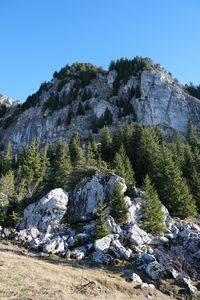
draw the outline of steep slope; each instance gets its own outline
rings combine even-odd
[[[10,140],[15,150],[20,150],[35,137],[43,143],[49,142],[53,143],[62,137],[67,140],[69,139],[73,130],[77,130],[83,139],[86,137],[91,129],[96,133],[105,125],[109,125],[111,130],[129,123],[137,122],[145,125],[149,124],[155,126],[159,126],[167,132],[176,129],[184,136],[187,131],[188,120],[192,119],[199,132],[200,128],[200,100],[190,96],[186,90],[168,73],[159,65],[155,65],[151,60],[137,57],[132,60],[122,59],[116,62],[111,62],[109,72],[90,64],[75,64],[66,67],[54,73],[54,77],[50,82],[42,84],[38,92],[28,98],[27,101],[15,110],[12,115],[1,121],[0,141],[2,145],[6,145]]]

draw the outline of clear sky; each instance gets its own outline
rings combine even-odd
[[[200,84],[200,0],[0,0],[0,93],[23,101],[31,94],[36,91],[42,82],[50,80],[54,71],[59,69],[69,63],[78,62],[90,62],[107,68],[111,60],[122,57],[132,58],[137,55],[148,56],[162,65],[183,83],[191,81],[196,84]]]

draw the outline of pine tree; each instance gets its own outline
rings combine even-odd
[[[159,139],[155,130],[151,127],[147,127],[143,128],[139,127],[138,128],[137,132],[135,129],[135,136],[132,138],[136,139],[132,141],[135,147],[135,155],[131,156],[133,157],[132,162],[133,167],[136,173],[137,182],[139,185],[142,184],[144,178],[146,174],[150,174],[148,175],[153,179],[158,176],[160,167],[161,153],[159,141]]]
[[[82,103],[80,102],[79,102],[76,114],[79,115],[85,115],[85,109]]]
[[[183,172],[185,178],[186,178],[190,188],[190,191],[196,203],[199,212],[200,210],[200,175],[197,171],[198,167],[198,165],[196,161],[196,155],[193,154],[189,145],[187,148],[187,151],[185,151],[185,156]]]
[[[124,178],[126,183],[129,186],[127,187],[131,187],[135,186],[134,172],[131,165],[130,161],[127,156],[124,148],[123,146],[123,144],[118,152],[117,152],[113,161],[113,163],[115,171],[116,174]]]
[[[27,197],[32,197],[33,193],[38,189],[40,183],[43,181],[46,170],[47,170],[48,164],[47,149],[44,149],[44,153],[40,151],[39,143],[34,139],[31,144],[26,146],[24,153],[22,164],[19,169],[20,173],[21,181],[21,185],[20,189],[26,191],[27,191]]]
[[[126,222],[127,222],[127,214],[128,210],[124,199],[124,196],[121,190],[121,185],[118,183],[116,183],[115,186],[111,201],[111,214],[112,216],[118,224],[122,224]]]
[[[59,187],[66,188],[71,170],[72,166],[71,167],[71,162],[69,150],[67,143],[63,140],[60,140],[58,143],[55,155],[53,170],[54,168],[54,185],[55,187]]]
[[[82,149],[81,146],[79,134],[77,132],[73,132],[72,135],[69,147],[71,159],[73,166],[77,166],[83,164],[85,161],[85,157]]]
[[[1,193],[5,194],[8,198],[10,198],[14,197],[15,193],[15,186],[14,179],[14,175],[13,171],[9,170],[8,173],[3,176],[2,177],[0,181],[0,193]]]
[[[145,201],[142,205],[141,208],[142,218],[141,225],[144,230],[148,232],[153,234],[157,234],[161,233],[165,230],[164,221],[164,214],[161,210],[161,203],[159,200],[158,194],[154,188],[148,175],[146,175],[144,181],[143,190],[144,188],[145,194]]]
[[[104,123],[106,126],[111,125],[113,121],[113,117],[112,114],[108,108],[106,108],[106,109],[103,116],[104,122]]]
[[[106,226],[106,216],[104,210],[104,203],[103,199],[101,199],[98,204],[97,210],[97,214],[96,229],[96,239],[99,239],[109,234],[109,232]]]
[[[189,120],[188,126],[187,139],[188,142],[192,148],[193,151],[196,147],[199,148],[200,148],[200,142],[198,141],[196,129],[193,124],[192,120]]]
[[[12,159],[12,148],[11,143],[8,143],[5,154],[3,157],[2,161],[2,165],[1,170],[2,168],[2,174],[4,175],[11,169]]]
[[[101,138],[101,155],[102,159],[106,161],[106,162],[110,162],[112,159],[113,154],[112,151],[112,138],[109,130],[108,127],[104,127],[103,130]]]
[[[66,124],[69,125],[71,124],[71,121],[74,115],[73,111],[72,110],[70,106],[68,113],[66,121]]]
[[[95,141],[91,132],[90,133],[88,138],[87,151],[87,157],[86,155],[88,165],[93,165],[93,166],[97,164],[98,156],[97,146]]]
[[[162,150],[162,159],[160,165],[160,172],[156,180],[156,187],[160,198],[162,202],[169,210],[172,215],[177,216],[183,218],[197,214],[196,213],[196,208],[195,203],[190,193],[187,185],[185,181],[182,176],[182,172],[181,171],[173,160],[171,151],[167,147],[163,145]]]

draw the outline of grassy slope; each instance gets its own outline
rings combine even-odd
[[[27,251],[12,245],[3,243],[0,243],[0,299],[20,300],[18,299],[28,300],[35,299],[40,300],[51,299],[55,300],[92,299],[116,299],[124,300],[133,299],[142,300],[147,298],[149,292],[154,295],[153,299],[166,300],[171,298],[156,290],[147,290],[135,289],[133,283],[128,283],[121,277],[119,272],[113,272],[95,268],[91,269],[74,265],[74,262],[70,264],[65,261],[49,260],[42,260],[37,258],[31,257]]]

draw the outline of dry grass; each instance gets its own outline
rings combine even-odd
[[[31,300],[35,299],[40,300],[64,300],[101,299],[140,300],[147,299],[148,294],[151,293],[154,299],[165,300],[173,299],[168,296],[163,295],[162,293],[156,290],[143,290],[134,288],[133,283],[127,283],[120,275],[120,273],[114,273],[101,269],[93,268],[91,269],[78,266],[76,267],[69,263],[63,261],[47,261],[32,257],[28,252],[13,245],[0,243],[0,299],[13,300]]]

